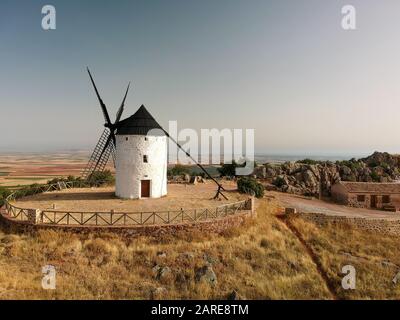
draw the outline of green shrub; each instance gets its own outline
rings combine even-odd
[[[96,171],[91,174],[88,178],[87,180],[90,185],[93,186],[111,185],[114,184],[115,180],[115,179],[110,170],[106,170],[102,172],[100,171]]]
[[[259,198],[263,197],[264,193],[264,186],[260,183],[256,181],[256,179],[248,177],[243,177],[239,179],[238,178],[237,184],[239,192],[242,193],[253,195]]]
[[[4,204],[4,200],[7,196],[11,194],[11,191],[8,189],[4,187],[1,187],[0,185],[0,207]]]
[[[186,174],[190,174],[191,173],[190,169],[186,166],[180,164],[176,164],[173,168],[168,169],[167,175],[170,176],[182,176]]]
[[[221,177],[235,177],[236,175],[236,168],[241,167],[245,167],[246,165],[246,163],[240,164],[240,165],[234,160],[233,159],[232,163],[222,164],[220,168],[217,168],[218,171]]]
[[[83,181],[81,177],[67,176],[69,177],[60,177],[54,178],[51,180],[47,181],[47,183],[48,185],[55,184],[59,182],[72,182]]]
[[[284,178],[278,176],[278,177],[273,180],[272,184],[279,188],[280,188],[286,184],[285,180],[284,179]]]
[[[236,162],[234,161],[230,164],[222,164],[222,166],[221,167],[217,169],[221,177],[232,177],[236,176],[236,169],[238,166]]]
[[[206,173],[202,171],[200,172],[193,172],[192,170],[192,175],[199,176],[205,179],[206,177],[207,179],[207,177]]]
[[[313,165],[318,164],[321,162],[319,161],[314,160],[307,158],[305,159],[296,161],[296,163],[304,164]]]
[[[372,171],[370,175],[371,179],[375,182],[380,182],[380,177],[378,173],[374,171]]]

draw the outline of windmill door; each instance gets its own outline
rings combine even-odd
[[[150,180],[141,180],[141,198],[150,197]]]

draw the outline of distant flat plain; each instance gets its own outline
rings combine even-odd
[[[44,183],[56,177],[80,176],[82,171],[86,166],[91,154],[91,151],[70,151],[39,153],[25,153],[21,152],[9,153],[2,153],[0,150],[0,186],[12,188],[16,188],[20,186],[36,183]],[[209,165],[205,165],[208,172],[212,175],[218,175],[217,166]],[[194,164],[188,166],[196,174],[200,174],[201,170]],[[113,172],[115,171],[112,161],[110,159],[107,168]],[[173,167],[173,164],[169,164],[169,167]]]
[[[44,183],[56,177],[73,175],[71,176],[79,176],[82,169],[86,166],[90,153],[86,151],[70,151],[66,152],[38,153],[0,153],[0,186],[15,187],[22,185],[37,183]]]
[[[0,186],[15,187],[37,183],[44,183],[56,177],[65,176],[80,176],[81,172],[85,167],[91,154],[90,151],[84,150],[73,151],[47,152],[29,152],[0,152]],[[268,155],[257,154],[254,159],[259,163],[263,163],[267,162],[274,163],[279,163],[287,161],[294,161],[308,157],[306,156]],[[206,165],[207,171],[212,175],[218,175],[217,166],[213,165]],[[332,160],[342,158],[336,157],[308,156],[310,158],[318,160]],[[200,173],[202,171],[194,165],[190,165],[192,172]],[[112,163],[109,163],[109,170],[114,171]]]

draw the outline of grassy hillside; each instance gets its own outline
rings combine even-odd
[[[398,247],[400,238],[391,236],[384,236],[378,233],[357,229],[349,225],[343,225],[329,224],[323,227],[317,226],[313,223],[304,221],[300,218],[295,218],[290,221],[301,234],[303,238],[316,255],[334,288],[339,299],[400,299],[400,283],[394,284],[392,280],[400,270],[400,254]],[[343,290],[341,286],[341,282],[343,275],[340,269],[346,265],[351,265],[355,267],[356,271],[356,290]]]
[[[312,262],[298,241],[285,226],[273,216],[275,205],[259,202],[257,221],[222,235],[180,234],[175,237],[167,236],[160,238],[139,238],[127,242],[113,235],[98,237],[80,238],[74,234],[57,233],[52,231],[41,232],[37,235],[16,235],[0,232],[0,299],[46,298],[67,299],[146,299],[153,298],[188,299],[226,298],[234,290],[242,297],[250,299],[309,299],[318,298],[329,299],[331,296]],[[41,289],[41,267],[47,264],[53,264],[57,270],[57,288],[54,292]],[[199,269],[207,265],[211,266],[217,279],[217,283],[210,283],[206,278],[196,279]]]
[[[391,282],[400,264],[400,255],[397,250],[399,239],[353,229],[349,226],[330,225],[321,228],[300,218],[292,218],[288,223],[275,217],[277,204],[265,199],[258,202],[258,216],[255,221],[221,235],[206,235],[198,233],[181,233],[174,237],[125,239],[112,235],[81,237],[75,234],[42,231],[35,235],[15,235],[0,231],[0,299],[156,299],[226,299],[234,290],[241,298],[254,299],[307,299],[400,298],[400,289]],[[357,289],[350,291],[341,290],[341,267],[347,264],[355,265],[357,272]],[[47,291],[41,288],[41,268],[47,264],[55,265],[57,272],[57,290]],[[288,226],[294,227],[300,233],[296,234]]]

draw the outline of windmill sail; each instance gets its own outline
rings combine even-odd
[[[87,179],[92,173],[96,171],[100,171],[100,172],[104,171],[109,160],[111,153],[113,161],[115,158],[115,148],[113,142],[107,144],[107,141],[109,141],[110,133],[110,129],[106,128],[103,132],[90,158],[88,163],[84,169],[81,174],[82,178]]]
[[[85,179],[89,178],[92,173],[98,171],[102,172],[105,169],[111,155],[115,167],[116,154],[116,143],[115,130],[132,117],[120,122],[120,119],[122,115],[126,98],[131,84],[129,83],[122,101],[116,115],[116,119],[114,123],[111,122],[106,106],[101,98],[96,85],[88,67],[87,69],[89,76],[102,110],[103,115],[106,122],[105,125],[106,128],[103,132],[92,154],[86,167],[82,173],[82,177]],[[135,130],[136,133],[143,134],[147,134],[149,125],[162,130],[166,136],[174,142],[188,157],[192,159],[195,163],[218,187],[217,193],[214,198],[218,198],[220,194],[226,199],[228,198],[221,192],[225,190],[219,182],[209,174],[207,170],[199,163],[174,139],[170,136],[168,132],[159,125],[150,114],[143,105],[142,105],[133,117],[140,119],[141,125],[128,130]],[[144,130],[145,132],[140,132]]]
[[[90,72],[89,68],[87,68],[87,71],[91,80],[93,86],[97,97],[99,101],[103,114],[104,118],[106,122],[106,125],[111,125],[111,121],[106,107],[103,101],[100,96],[97,88],[93,78]]]
[[[126,98],[130,87],[130,83],[129,83],[124,96],[121,104],[118,110],[116,115],[116,119],[114,123],[111,122],[107,108],[102,99],[99,93],[89,68],[86,69],[88,73],[92,84],[99,102],[105,121],[104,125],[106,128],[103,132],[91,156],[87,165],[81,174],[82,178],[87,179],[93,172],[97,171],[101,172],[104,171],[111,156],[115,168],[116,152],[116,140],[115,135],[116,125],[119,121],[122,115]]]
[[[207,177],[213,181],[218,187],[216,195],[215,194],[214,199],[216,199],[221,195],[224,199],[228,200],[228,198],[223,194],[221,190],[226,191],[223,187],[216,179],[212,177],[206,169],[198,162],[196,160],[193,156],[191,156],[189,152],[183,149],[183,147],[172,137],[169,134],[165,129],[161,128],[161,129],[164,133],[172,142],[176,144],[178,148],[182,150],[186,155],[188,157],[205,173]]]

